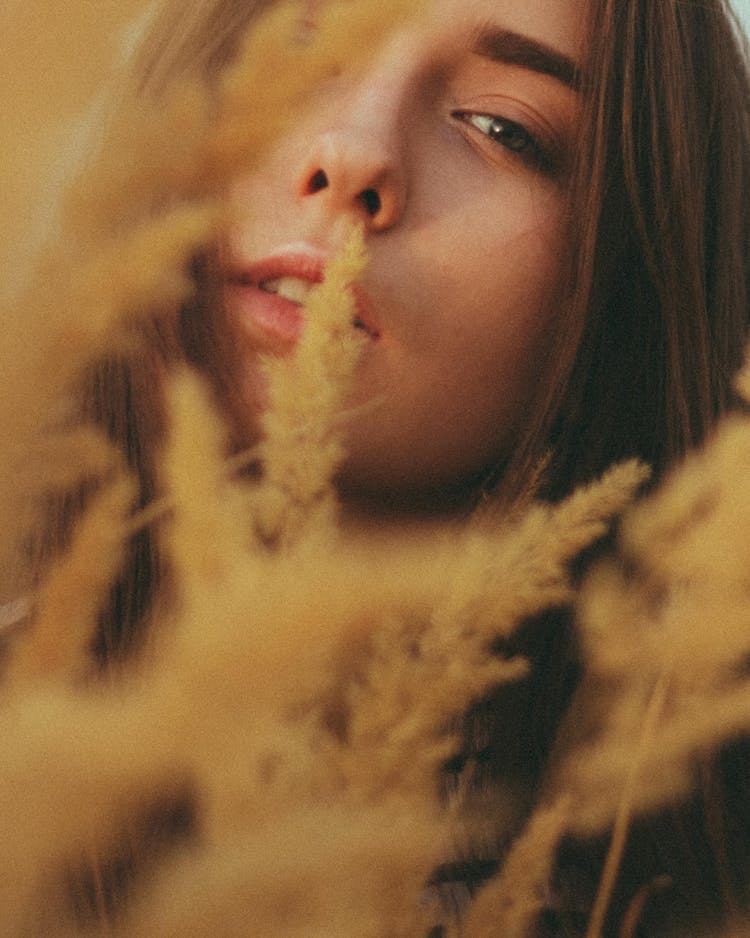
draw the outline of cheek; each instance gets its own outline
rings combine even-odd
[[[395,324],[396,335],[363,364],[356,398],[367,418],[349,427],[350,477],[364,485],[416,488],[456,483],[501,460],[519,430],[536,387],[544,377],[540,372],[559,305],[563,263],[562,238],[554,229],[558,221],[554,214],[541,230],[535,217],[524,232],[512,234],[487,227],[480,238],[423,238],[420,256],[412,256],[411,270],[414,275],[403,321]]]
[[[439,312],[433,315],[432,334],[447,367],[453,362],[460,368],[470,368],[488,384],[495,382],[507,393],[516,385],[522,385],[559,304],[565,259],[561,205],[559,199],[530,198],[523,191],[520,197],[511,193],[500,203],[499,216],[489,219],[478,211],[463,219],[463,236],[460,244],[456,235],[446,234],[436,253],[443,258]]]
[[[347,478],[362,487],[415,491],[456,484],[502,460],[522,422],[538,379],[555,304],[526,307],[522,315],[507,307],[497,308],[495,316],[474,320],[469,329],[465,322],[454,321],[416,354],[404,349],[376,350],[372,360],[363,362],[354,402],[362,417],[348,426],[346,443],[350,453]]]

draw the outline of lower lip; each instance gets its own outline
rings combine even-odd
[[[304,316],[303,307],[276,294],[270,293],[253,284],[229,283],[226,287],[225,297],[230,316],[236,319],[243,333],[257,351],[280,355],[290,352],[299,340],[304,330]],[[372,341],[379,339],[379,334],[358,320],[353,326],[362,332]]]
[[[230,283],[226,289],[226,298],[230,314],[236,318],[245,335],[258,350],[278,354],[290,352],[301,336],[304,328],[304,317],[302,307],[278,295],[267,292],[252,284]]]

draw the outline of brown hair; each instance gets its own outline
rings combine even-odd
[[[746,50],[726,3],[673,0],[589,0],[591,41],[585,77],[585,105],[578,165],[571,194],[571,230],[577,232],[571,262],[570,303],[553,356],[557,361],[538,407],[537,425],[512,471],[527,473],[541,446],[548,446],[552,457],[546,477],[546,493],[556,497],[620,457],[635,455],[650,463],[657,473],[688,448],[700,443],[718,416],[732,402],[731,379],[742,358],[749,308],[750,260],[747,249],[750,220],[750,95]]]
[[[551,453],[542,490],[557,498],[614,460],[634,454],[654,466],[655,478],[685,451],[701,443],[721,414],[735,403],[731,381],[743,357],[750,304],[750,86],[746,43],[727,3],[720,0],[589,0],[591,40],[585,82],[585,111],[579,161],[571,194],[572,229],[577,231],[571,263],[570,300],[550,381],[538,403],[537,432]],[[635,823],[604,932],[612,935],[634,896],[667,881],[670,885],[650,901],[636,934],[656,934],[683,926],[692,933],[700,922],[715,921],[735,902],[746,903],[746,801],[747,745],[739,743],[702,768],[701,790],[685,805]],[[528,747],[523,755],[530,787],[540,777],[548,749],[577,677],[570,643],[559,621],[529,630],[529,652],[536,665],[515,720],[524,727]],[[551,934],[582,933],[597,886],[609,839],[566,843],[560,854],[556,887],[559,905],[546,922]],[[512,471],[528,472],[540,444],[531,444]],[[498,748],[492,772],[503,776],[506,758]],[[491,715],[506,704],[497,699],[488,708]]]

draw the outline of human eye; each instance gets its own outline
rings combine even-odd
[[[451,115],[460,122],[477,130],[489,140],[506,150],[532,168],[549,175],[553,175],[557,167],[555,148],[551,143],[544,142],[524,125],[501,115],[461,110],[454,110]]]

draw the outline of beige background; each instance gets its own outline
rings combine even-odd
[[[117,63],[122,62],[128,39],[147,6],[145,0],[0,0],[0,57],[3,77],[0,81],[0,138],[2,146],[0,201],[3,223],[0,235],[0,260],[4,274],[0,283],[0,296],[5,296],[20,284],[32,250],[44,237],[54,215],[54,193],[81,150],[87,121],[91,122],[92,104]]]

